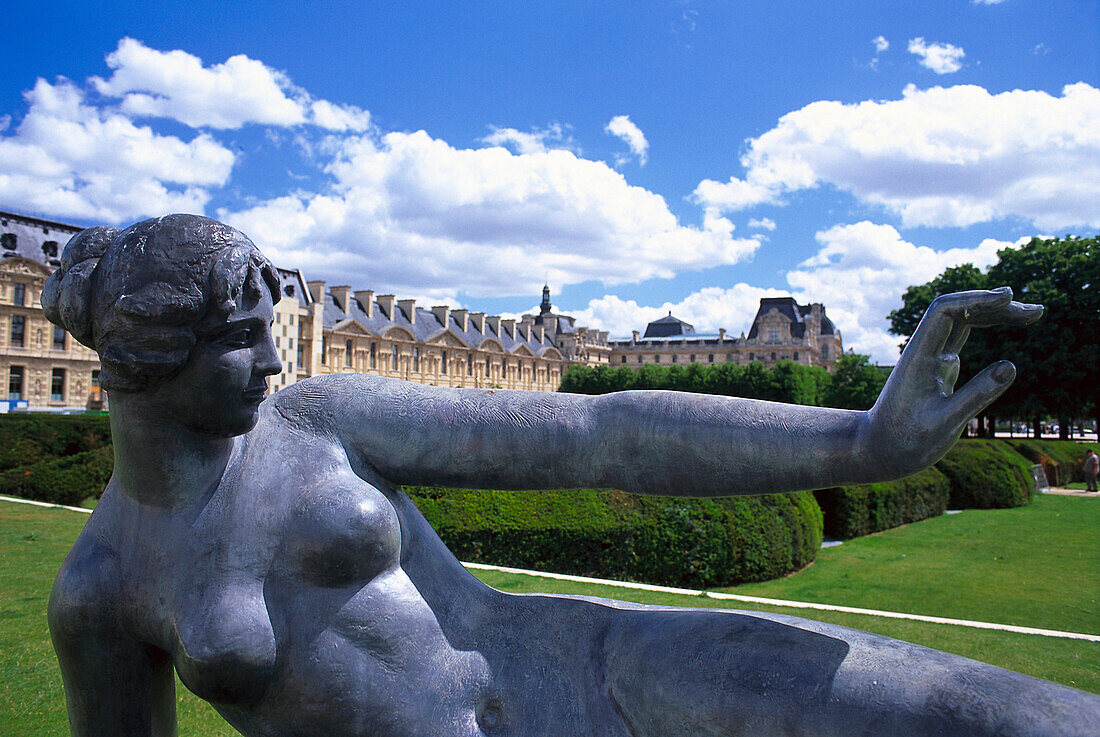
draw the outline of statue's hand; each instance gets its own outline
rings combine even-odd
[[[865,440],[869,463],[896,476],[913,473],[937,461],[953,444],[968,421],[1003,393],[1015,378],[1015,367],[1008,361],[998,361],[987,367],[959,390],[953,391],[959,372],[959,352],[972,328],[996,325],[1027,325],[1042,316],[1043,306],[1014,302],[1011,288],[1003,287],[991,291],[971,291],[942,295],[932,302],[906,347],[874,406],[868,413]]]

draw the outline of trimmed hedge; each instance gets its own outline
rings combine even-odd
[[[1081,462],[1088,445],[1064,440],[961,440],[936,467],[896,482],[781,495],[705,499],[637,496],[615,491],[577,490],[542,492],[464,490],[412,487],[405,489],[451,549],[462,559],[519,567],[682,586],[709,587],[774,578],[803,567],[814,559],[824,532],[844,540],[939,515],[947,508],[1015,507],[1030,502],[1032,494],[1031,463],[1042,462],[1053,485],[1081,478]],[[0,415],[0,493],[73,506],[100,495],[110,478],[113,462],[107,416]]]
[[[1083,462],[1087,451],[1090,448],[1100,453],[1100,446],[1096,443],[1085,443],[1069,440],[1010,439],[1005,441],[1033,464],[1041,464],[1044,468],[1048,481],[1052,486],[1063,487],[1072,482],[1084,482]]]
[[[1034,486],[1029,461],[1010,447],[1005,441],[969,439],[960,441],[935,467],[947,477],[950,483],[950,495],[949,506],[954,509],[979,508],[1006,508],[1026,505],[1032,501]]]
[[[808,492],[757,497],[708,498],[648,497],[601,490],[501,491],[409,487],[405,489],[450,549],[462,560],[532,569],[678,586],[708,587],[775,578],[805,566],[813,560],[822,538],[822,511]]]
[[[824,533],[837,539],[848,539],[865,535],[941,515],[946,510],[950,492],[950,484],[946,476],[934,467],[898,481],[828,489],[816,491],[814,495],[824,514]]]
[[[0,494],[22,497],[50,503],[78,506],[89,497],[99,498],[111,477],[113,466],[113,450],[111,446],[103,446],[95,449],[50,459],[0,472]]]
[[[110,419],[105,415],[0,414],[0,471],[30,465],[42,461],[101,448],[111,444]]]

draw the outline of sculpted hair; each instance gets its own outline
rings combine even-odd
[[[65,248],[59,268],[47,281],[41,298],[46,318],[69,331],[79,342],[99,352],[102,366],[99,383],[108,390],[139,391],[153,388],[182,370],[206,320],[225,319],[239,302],[254,303],[266,288],[276,303],[280,298],[279,279],[275,268],[243,234],[216,220],[194,215],[171,215],[140,222],[122,231],[108,227],[90,228],[74,235]]]

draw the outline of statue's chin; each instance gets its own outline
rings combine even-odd
[[[242,435],[250,431],[256,426],[258,419],[258,408],[250,407],[248,411],[239,413],[233,416],[223,416],[215,418],[208,417],[190,427],[191,430],[199,434],[217,438],[227,438]]]

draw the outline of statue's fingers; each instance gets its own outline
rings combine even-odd
[[[940,295],[932,302],[910,340],[905,351],[913,357],[939,354],[945,348],[957,321],[966,324],[971,324],[971,318],[1002,311],[1012,301],[1012,290],[1006,286],[995,290],[977,290]]]
[[[1010,361],[999,361],[986,368],[953,394],[950,399],[953,414],[961,425],[987,407],[994,401],[1010,386],[1016,375],[1016,369]]]
[[[943,352],[938,358],[938,365],[936,371],[936,379],[939,390],[945,395],[951,395],[954,390],[954,386],[960,372],[960,361],[957,355],[954,353]]]
[[[970,335],[970,325],[965,322],[960,320],[954,321],[952,330],[945,343],[944,352],[957,355]]]
[[[970,325],[977,327],[986,327],[994,325],[1023,326],[1030,324],[1038,320],[1044,314],[1044,307],[1040,305],[1012,301],[1005,308],[998,312],[973,315],[970,320]]]

